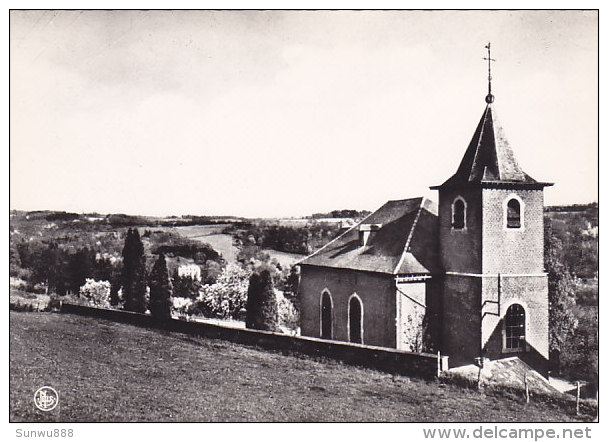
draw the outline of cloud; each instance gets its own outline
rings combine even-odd
[[[311,213],[343,207],[374,208],[389,198],[403,198],[426,193],[429,185],[439,184],[454,172],[483,110],[486,84],[482,48],[487,36],[499,53],[495,76],[498,111],[522,166],[533,176],[556,181],[563,187],[555,201],[585,201],[598,196],[591,178],[581,191],[567,171],[587,171],[597,163],[597,107],[593,105],[597,90],[597,47],[585,45],[594,40],[593,17],[541,14],[524,21],[528,14],[372,12],[159,12],[101,11],[11,12],[11,198],[15,207],[108,211],[151,214],[216,213],[256,216]],[[572,145],[577,144],[579,155],[571,157]]]

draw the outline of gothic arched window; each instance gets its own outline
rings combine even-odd
[[[521,228],[521,208],[520,204],[518,200],[513,198],[508,201],[507,206],[507,228]]]
[[[333,303],[331,298],[331,294],[325,289],[322,293],[321,298],[320,331],[320,335],[322,339],[333,339],[332,315],[333,317]]]
[[[348,327],[349,341],[355,343],[363,343],[363,305],[358,295],[352,294],[349,300],[348,313]]]
[[[508,350],[525,350],[526,337],[525,322],[525,310],[520,304],[514,304],[509,307],[505,316],[505,348]]]
[[[453,229],[461,230],[466,228],[466,206],[464,200],[459,196],[454,202],[452,206],[452,225]]]

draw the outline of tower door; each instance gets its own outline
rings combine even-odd
[[[349,300],[349,341],[355,343],[362,343],[362,308],[361,303],[358,297],[354,296]]]
[[[330,295],[325,291],[322,296],[321,309],[321,339],[332,339],[332,304]]]

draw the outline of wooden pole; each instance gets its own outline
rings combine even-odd
[[[580,413],[580,381],[577,381],[577,385],[576,404],[576,415],[578,416]]]
[[[527,374],[524,374],[524,384],[525,390],[526,404],[528,404],[530,400],[529,391],[529,387],[527,378]]]

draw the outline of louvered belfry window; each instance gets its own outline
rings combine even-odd
[[[459,199],[454,202],[453,209],[453,229],[465,229],[465,203]]]
[[[505,345],[507,349],[516,350],[524,350],[526,341],[525,330],[525,310],[520,304],[513,304],[508,309],[505,318],[505,336],[506,340]]]
[[[507,228],[521,228],[521,221],[520,204],[518,200],[514,198],[508,201],[507,208]]]

